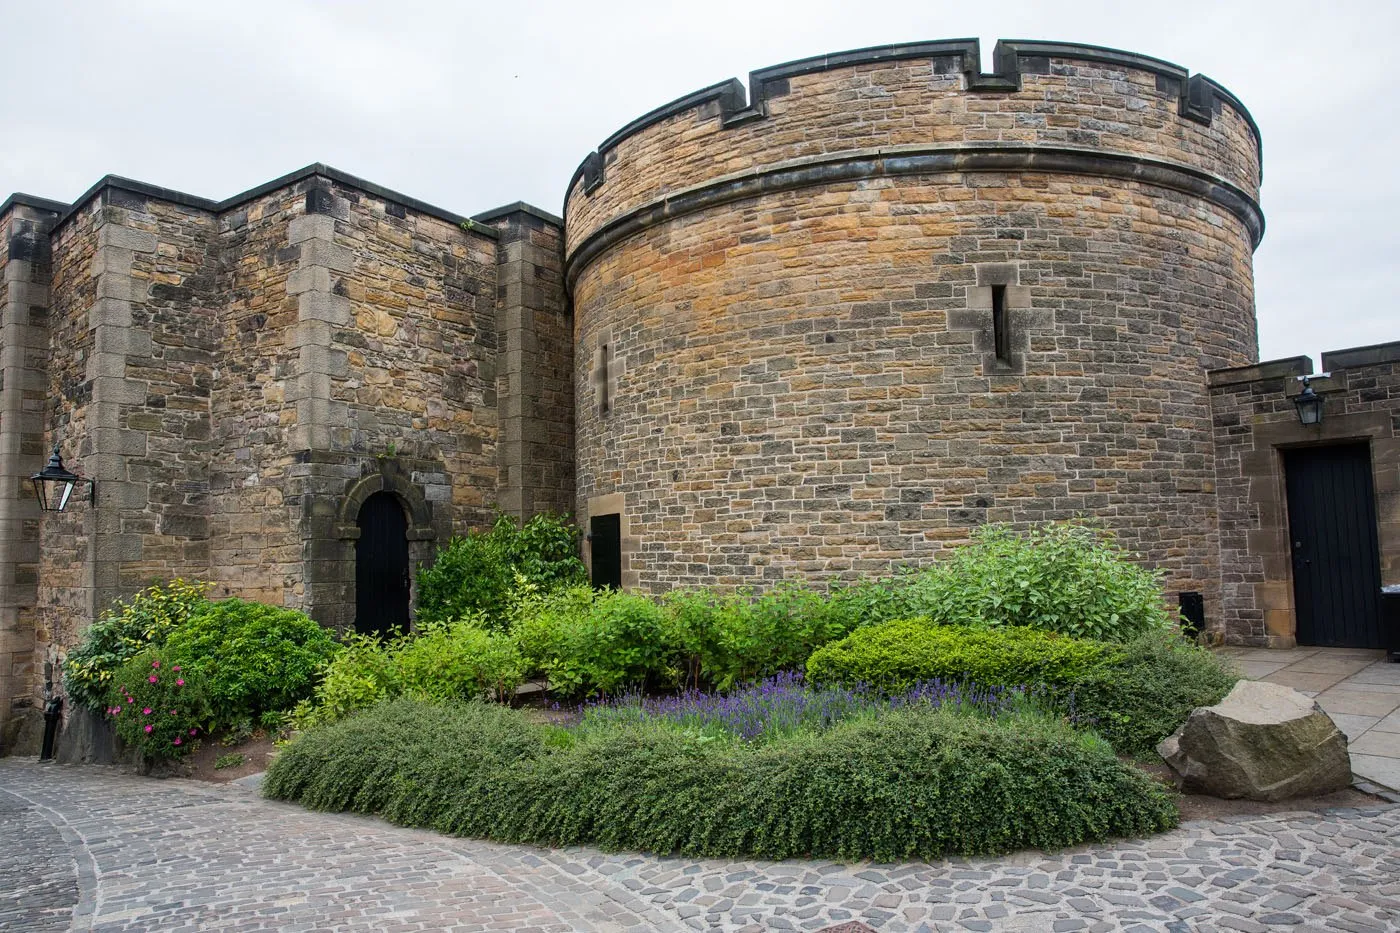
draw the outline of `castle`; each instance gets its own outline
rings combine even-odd
[[[505,513],[572,512],[589,533],[584,555],[598,581],[655,591],[679,585],[762,586],[784,579],[845,580],[931,559],[978,524],[1093,516],[1166,577],[1171,597],[1218,639],[1256,645],[1376,643],[1379,583],[1400,583],[1400,343],[1328,353],[1309,387],[1325,400],[1321,422],[1302,425],[1294,407],[1309,358],[1258,363],[1251,256],[1263,233],[1260,132],[1243,104],[1214,81],[1152,57],[1090,46],[1001,41],[985,74],[975,39],[888,46],[803,59],[700,90],[628,123],[585,159],[568,187],[563,219],[519,202],[469,219],[317,164],[220,202],[107,176],[71,205],[15,194],[0,210],[0,719],[33,719],[45,670],[112,599],[171,576],[211,580],[216,592],[297,607],[335,629],[402,627],[411,601],[411,569],[451,535]],[[28,481],[52,447],[93,483],[93,500],[42,513]]]

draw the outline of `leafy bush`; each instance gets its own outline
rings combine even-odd
[[[484,613],[492,626],[503,626],[513,590],[519,583],[545,590],[587,582],[587,572],[577,555],[578,530],[561,518],[543,514],[535,515],[520,529],[512,517],[501,514],[488,532],[471,532],[465,537],[454,538],[437,555],[433,566],[419,570],[417,592],[417,617],[419,625],[446,622],[479,612]]]
[[[84,632],[78,645],[69,651],[62,665],[64,687],[70,701],[94,711],[99,711],[108,706],[115,673],[128,661],[149,647],[163,645],[170,632],[208,604],[205,594],[210,584],[176,579],[166,584],[152,586],[137,593],[127,602],[117,602]]]
[[[405,690],[419,696],[437,700],[477,698],[488,694],[501,702],[508,699],[524,678],[524,663],[519,650],[509,635],[486,630],[477,616],[446,624],[432,626],[414,638],[405,640],[395,650],[392,663]]]
[[[850,617],[835,610],[833,604],[821,594],[800,585],[779,585],[756,597],[746,593],[724,596],[702,590],[672,593],[665,601],[676,645],[688,656],[687,681],[695,686],[704,681],[722,689],[800,666],[812,650],[846,634],[854,624]]]
[[[267,714],[286,710],[310,695],[322,667],[338,649],[330,633],[299,611],[234,598],[207,604],[170,632],[164,646],[170,658],[188,671],[197,672],[206,685],[215,713],[217,727],[246,726],[260,721]]]
[[[198,673],[184,670],[164,652],[151,648],[137,654],[120,667],[114,677],[106,712],[112,721],[116,734],[130,745],[139,749],[145,758],[155,761],[176,758],[187,752],[203,732],[210,717],[211,707]]]
[[[1161,786],[1117,760],[1104,742],[1057,722],[1025,714],[1000,720],[946,711],[905,710],[844,723],[820,735],[803,734],[770,745],[714,741],[653,723],[624,723],[559,742],[509,709],[481,704],[432,705],[399,700],[302,736],[273,761],[263,793],[318,809],[377,813],[402,824],[509,842],[557,846],[577,844],[707,857],[901,859],[996,853],[1023,847],[1060,848],[1090,840],[1163,831],[1177,820],[1172,802]]]
[[[899,691],[928,680],[964,680],[980,684],[1006,686],[1071,683],[1119,657],[1119,649],[1101,642],[1076,639],[1025,628],[992,629],[934,625],[928,619],[909,619],[863,628],[842,640],[815,651],[807,662],[807,675],[815,684],[863,685],[884,691]]]
[[[978,529],[971,544],[956,549],[948,560],[896,580],[903,609],[913,615],[927,616],[942,624],[1026,626],[1073,636],[1123,641],[1146,631],[1168,628],[1172,620],[1164,605],[1160,574],[1133,563],[1103,533],[1081,525],[1058,523],[1017,535],[1004,526],[990,525]]]
[[[613,590],[595,591],[583,585],[540,596],[522,606],[513,633],[526,661],[549,678],[551,689],[564,695],[599,692],[610,693],[629,686],[672,685],[678,681],[679,651],[662,607],[644,595]]]
[[[1194,707],[1218,703],[1239,678],[1226,662],[1173,632],[1149,631],[1122,645],[1074,639],[1022,628],[978,629],[932,625],[923,620],[902,620],[866,628],[815,652],[808,663],[808,677],[817,684],[862,684],[895,691],[918,682],[939,678],[980,684],[1044,688],[1048,700],[1078,723],[1091,725],[1121,753],[1149,757],[1155,745],[1182,724]]]
[[[1171,633],[1154,632],[1143,635],[1123,646],[1123,653],[1114,664],[1082,674],[1061,690],[1061,707],[1071,712],[1077,720],[1091,725],[1121,753],[1144,758],[1155,758],[1155,746],[1179,727],[1195,707],[1218,704],[1239,680],[1239,674],[1229,663],[1210,651]]]
[[[301,730],[336,721],[401,693],[402,681],[389,648],[376,637],[351,633],[343,640],[341,648],[326,669],[311,698],[301,702],[291,712],[290,720],[294,728]]]

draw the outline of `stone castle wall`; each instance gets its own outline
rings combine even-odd
[[[832,580],[888,571],[891,563],[926,561],[980,523],[1095,516],[1168,577],[1171,589],[1203,591],[1212,618],[1221,610],[1211,422],[1203,371],[1256,359],[1251,254],[1263,223],[1255,205],[1259,153],[1252,123],[1229,94],[1153,60],[1056,47],[1050,55],[1024,54],[997,77],[966,73],[949,58],[892,48],[757,71],[759,107],[745,109],[722,95],[680,101],[614,136],[581,170],[568,198],[568,272],[576,316],[579,513],[624,513],[624,581],[654,590],[682,583],[740,586],[796,576]],[[1009,341],[998,356],[992,328],[993,301],[1004,301]],[[1184,113],[1183,87],[1211,92]]]
[[[1288,648],[1296,644],[1296,616],[1283,451],[1293,447],[1363,441],[1369,445],[1382,585],[1400,584],[1400,342],[1322,354],[1323,375],[1310,380],[1312,389],[1324,399],[1324,417],[1318,425],[1301,425],[1293,400],[1301,389],[1298,377],[1314,373],[1311,358],[1301,357],[1212,372],[1209,377],[1215,441],[1224,613],[1229,626],[1220,633],[1229,643]]]

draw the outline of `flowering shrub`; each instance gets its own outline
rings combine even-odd
[[[198,675],[171,661],[165,653],[157,649],[147,649],[131,659],[116,672],[106,711],[118,736],[150,760],[172,759],[185,754],[203,734],[211,714],[208,698]]]
[[[137,593],[127,602],[118,602],[84,632],[81,641],[68,654],[62,665],[64,686],[70,701],[95,711],[101,710],[109,701],[115,672],[130,659],[150,646],[162,646],[171,632],[208,604],[205,594],[211,584],[176,579],[164,584],[150,587]]]
[[[845,721],[860,717],[875,717],[897,709],[944,709],[995,716],[1031,705],[1024,688],[968,685],[936,680],[923,682],[889,695],[864,686],[811,686],[799,672],[784,672],[766,680],[731,691],[711,693],[691,689],[675,695],[649,697],[634,692],[612,701],[600,700],[584,704],[578,711],[578,728],[584,732],[620,724],[657,722],[701,733],[718,734],[751,742],[767,742],[805,732],[824,732]]]

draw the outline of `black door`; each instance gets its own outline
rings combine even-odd
[[[360,535],[356,543],[356,629],[359,633],[392,636],[407,632],[409,619],[410,579],[406,516],[397,498],[389,492],[379,492],[369,497],[361,507],[358,518]]]
[[[1379,647],[1379,564],[1369,444],[1361,443],[1289,450],[1285,454],[1290,542],[1292,553],[1298,644],[1305,645],[1366,648]]]
[[[590,517],[591,575],[593,586],[599,588],[621,589],[620,514],[608,514]]]

